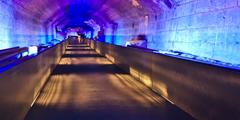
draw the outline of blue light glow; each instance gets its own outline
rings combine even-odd
[[[37,55],[38,51],[38,47],[36,46],[32,46],[28,48],[28,55]]]
[[[23,52],[22,55],[22,57],[24,57],[28,56],[29,53],[27,52]]]
[[[18,59],[20,59],[22,55],[20,54],[19,54],[15,57]]]
[[[11,45],[9,41],[12,39],[9,37],[9,33],[12,31],[9,29],[9,25],[10,27],[12,23],[10,22],[12,22],[11,19],[12,19],[10,15],[13,14],[13,11],[11,7],[7,7],[9,6],[4,2],[0,2],[0,17],[4,19],[1,19],[0,22],[0,41],[1,45],[0,46],[0,50],[3,49],[5,49],[11,47]],[[7,1],[10,3],[11,5],[11,1]]]
[[[113,44],[112,37],[113,36],[108,36],[110,35],[106,36],[105,37],[105,42],[112,44]]]
[[[84,35],[86,35],[86,38],[91,38],[91,32],[88,32]]]

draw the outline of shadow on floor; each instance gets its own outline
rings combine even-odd
[[[56,66],[56,67],[52,74],[55,75],[63,74],[82,73],[115,73],[124,74],[128,74],[128,73],[123,71],[115,66],[116,65],[110,64],[103,65],[99,64],[86,64],[82,65],[60,65]]]
[[[77,49],[73,48],[75,49],[66,49],[66,51],[96,51],[93,49]]]
[[[165,110],[157,108],[147,109],[142,108],[144,107],[139,107],[135,109],[130,110],[130,111],[125,108],[117,106],[111,106],[111,105],[106,108],[100,109],[96,109],[92,108],[87,110],[88,109],[76,109],[72,106],[66,107],[64,109],[60,109],[54,106],[45,108],[45,107],[38,105],[34,105],[31,112],[25,117],[25,120],[192,120],[194,119],[178,111],[174,111],[174,109]]]
[[[66,58],[76,58],[89,57],[104,57],[104,56],[97,54],[66,54],[61,57]]]
[[[86,45],[82,44],[84,45],[68,45],[68,47],[88,47],[90,46]]]

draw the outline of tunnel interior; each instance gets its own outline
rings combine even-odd
[[[193,119],[226,119],[231,118],[240,119],[239,91],[240,49],[240,0],[0,0],[0,103],[0,119],[22,119],[29,113],[26,119],[42,119],[34,115],[45,117],[38,113],[49,112],[49,116],[66,117],[64,113],[69,112],[67,116],[81,118],[78,110],[82,109],[83,118],[89,115],[95,119],[99,116],[104,118],[111,114],[111,110],[116,110],[111,117],[121,119],[118,115],[122,114],[128,117],[138,117],[142,115],[142,119],[149,119],[146,115],[158,120],[159,115],[164,119],[174,119],[178,117]],[[127,46],[128,42],[137,38],[147,41],[144,47]],[[53,106],[48,106],[51,100],[56,100]],[[145,114],[145,105],[149,105]],[[44,104],[37,104],[42,99]],[[109,99],[120,103],[109,102]],[[125,102],[130,104],[122,107]],[[87,39],[82,39],[83,33]],[[66,100],[64,105],[61,100]],[[57,107],[62,107],[63,112]],[[102,101],[108,103],[102,105]],[[97,116],[90,115],[91,112]],[[51,114],[51,110],[56,111]]]
[[[148,41],[147,48],[156,50],[160,53],[173,54],[206,62],[239,67],[239,63],[240,55],[238,54],[239,48],[239,40],[240,36],[239,31],[239,23],[240,19],[239,15],[240,9],[238,0],[166,0],[82,0],[22,0],[0,0],[0,15],[2,19],[0,22],[0,40],[1,44],[0,49],[10,48],[17,46],[25,47],[34,45],[45,44],[53,40],[63,40],[69,28],[80,28],[89,36],[93,37],[97,35],[98,31],[103,31],[106,38],[102,41],[112,44],[124,46],[127,41],[140,34],[146,34]]]

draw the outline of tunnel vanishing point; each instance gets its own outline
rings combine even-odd
[[[240,120],[240,19],[240,0],[0,0],[0,120],[7,120],[196,120]]]

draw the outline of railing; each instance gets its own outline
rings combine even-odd
[[[135,46],[127,46],[127,47],[139,49],[146,51],[153,52],[157,52],[157,50],[147,48],[143,47]]]
[[[20,59],[23,58],[23,54],[26,52],[28,52],[28,48],[26,47],[21,48],[19,47],[15,47],[11,48],[2,50],[0,50],[0,73],[2,70],[1,71],[2,67],[4,67],[15,62]]]
[[[67,44],[67,40],[62,41],[57,44],[42,46],[35,46],[27,48],[19,48],[19,47],[2,50],[0,50],[0,57],[2,61],[6,61],[15,60],[11,64],[0,62],[0,64],[4,64],[4,67],[0,67],[0,74],[0,116],[1,120],[23,120],[29,109],[36,99],[45,83],[53,70],[60,60],[65,51]],[[39,53],[35,54],[29,54],[34,52],[32,50]],[[38,50],[36,51],[35,47],[38,47]]]
[[[42,44],[37,46],[23,47],[16,47],[0,50],[0,73],[5,71],[12,67],[13,66],[26,60],[31,58],[36,55],[45,51],[57,45],[58,44],[60,44],[65,41],[65,40],[63,41],[57,41],[57,44],[56,42],[51,44]],[[31,48],[34,47],[37,49],[33,51],[32,52]],[[33,52],[35,53],[32,53]]]
[[[240,88],[240,71],[235,69],[230,69],[200,62],[196,62],[192,60],[184,59],[173,56],[146,51],[142,49],[135,49],[135,48],[113,45],[97,41],[89,41],[91,48],[95,49],[98,53],[106,57],[120,68],[128,72],[138,80],[147,86],[155,92],[162,96],[182,109],[197,119],[215,119],[219,120],[232,119],[240,119],[239,112],[240,114],[240,98],[239,94]]]

